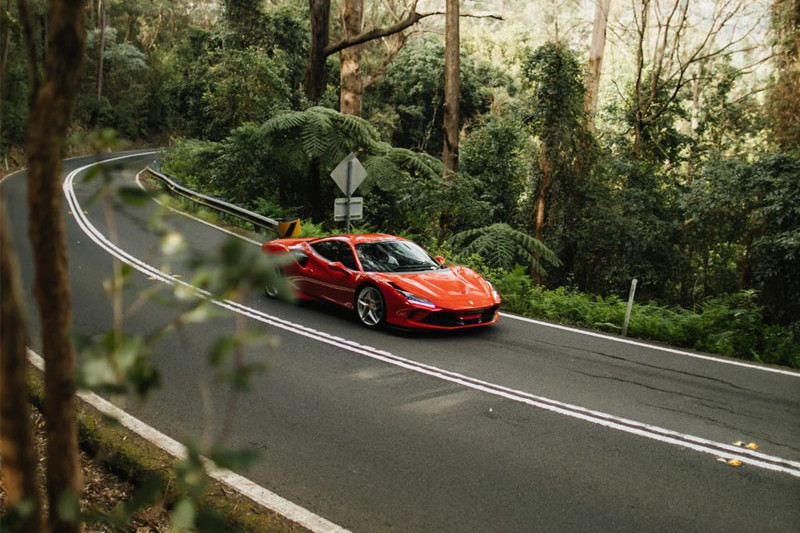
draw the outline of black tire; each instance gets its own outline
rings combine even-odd
[[[361,324],[369,328],[376,328],[382,326],[386,319],[386,308],[385,301],[379,289],[374,285],[365,285],[358,289],[355,301],[355,308],[356,314]]]

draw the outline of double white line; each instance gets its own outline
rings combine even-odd
[[[97,163],[71,171],[64,183],[64,192],[79,225],[91,239],[115,257],[149,276],[171,285],[183,285],[196,291],[198,295],[221,307],[246,316],[271,326],[395,366],[506,399],[612,429],[730,460],[738,460],[747,465],[800,477],[800,463],[729,444],[722,443],[670,430],[501,386],[454,372],[401,357],[385,351],[279,318],[230,300],[215,300],[208,294],[128,254],[106,238],[93,226],[80,208],[73,189],[73,181],[78,174]],[[133,156],[123,156],[107,162]]]

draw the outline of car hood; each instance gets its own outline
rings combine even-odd
[[[499,303],[499,299],[495,299],[494,291],[490,284],[474,271],[468,268],[460,266],[453,266],[433,271],[406,273],[380,273],[375,276],[383,281],[394,284],[402,289],[428,300],[442,308],[451,309],[471,309],[489,307]]]

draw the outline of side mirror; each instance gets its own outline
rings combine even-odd
[[[348,271],[345,266],[341,262],[337,261],[330,263],[329,267],[333,270],[337,270],[343,272],[343,273],[347,273]]]
[[[435,258],[436,261],[439,265],[444,266],[445,266],[445,259],[443,256],[439,255],[438,254]]]

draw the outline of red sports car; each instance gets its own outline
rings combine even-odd
[[[462,266],[446,266],[442,257],[433,258],[420,246],[404,238],[383,234],[341,235],[323,238],[292,238],[271,240],[262,245],[263,252],[274,255],[291,255],[292,260],[281,268],[297,298],[326,300],[355,311],[362,324],[372,328],[388,323],[399,327],[434,329],[453,329],[488,325],[496,322],[501,299],[490,283],[473,270]],[[276,296],[277,286],[267,286],[267,295]]]

